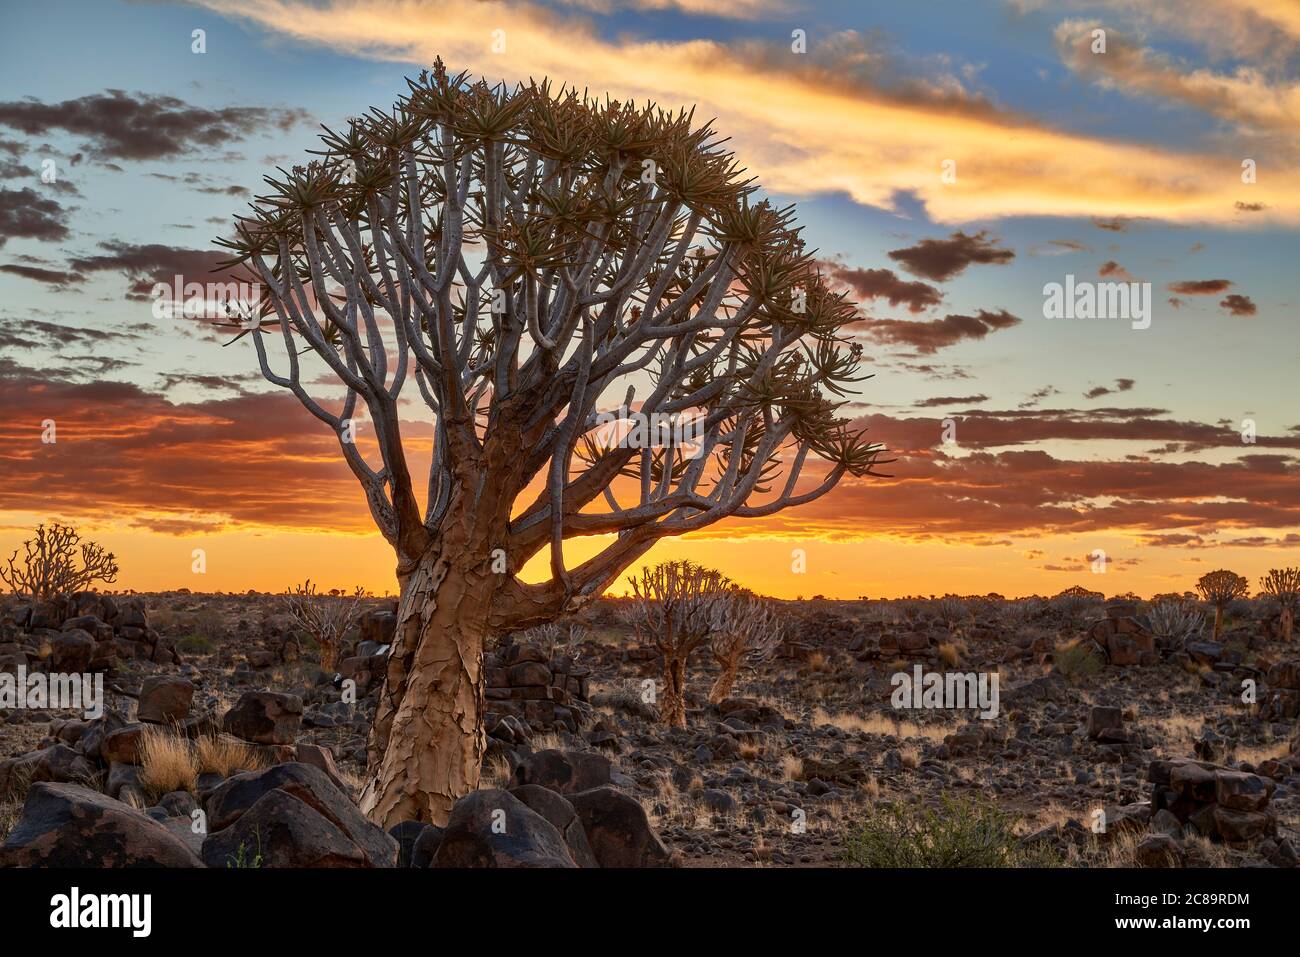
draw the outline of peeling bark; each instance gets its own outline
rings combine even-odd
[[[477,787],[486,742],[481,722],[483,693],[482,657],[493,581],[453,565],[436,550],[421,560],[404,581],[398,614],[398,629],[369,742],[369,777],[360,805],[370,819],[386,829],[405,819],[444,824],[454,801]]]

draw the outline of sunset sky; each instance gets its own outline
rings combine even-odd
[[[1075,584],[1110,593],[1186,591],[1207,570],[1226,566],[1256,581],[1267,568],[1300,563],[1300,152],[1300,0],[959,0],[909,3],[760,0],[554,0],[536,3],[364,0],[218,0],[189,4],[52,0],[2,4],[0,66],[0,546],[6,558],[39,521],[69,521],[116,552],[124,570],[115,588],[279,591],[296,579],[392,591],[394,563],[330,434],[291,397],[261,381],[251,345],[189,320],[155,317],[150,289],[179,275],[202,281],[222,255],[214,245],[276,167],[306,160],[321,125],[391,103],[434,57],[493,81],[538,78],[709,116],[768,196],[797,204],[804,234],[831,276],[860,303],[868,379],[847,411],[896,457],[886,478],[851,479],[814,504],[764,520],[736,521],[657,546],[649,558],[691,557],[769,595],[845,597],[956,593],[1051,594]],[[1122,320],[1045,318],[1044,285],[1075,280],[1150,282],[1154,308],[1149,329]],[[1091,572],[1095,549],[1106,552],[1105,574]],[[56,422],[57,442],[41,442],[45,420]],[[206,553],[206,573],[192,572],[194,549]],[[1106,52],[1093,53],[1094,31],[1105,30]]]

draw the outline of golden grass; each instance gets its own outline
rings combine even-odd
[[[212,733],[201,737],[195,742],[194,749],[199,773],[218,773],[224,777],[240,771],[257,771],[270,765],[264,754],[246,743],[228,735]]]
[[[511,770],[506,757],[498,755],[490,759],[484,772],[482,786],[490,788],[503,789],[508,788],[511,777]]]
[[[167,793],[180,790],[195,792],[199,770],[194,752],[188,740],[162,728],[149,726],[142,733],[140,749],[140,774],[139,779],[151,798],[156,799]]]
[[[946,665],[952,668],[958,667],[967,649],[963,642],[951,642],[940,643],[937,649],[939,657]]]
[[[795,781],[802,780],[804,772],[804,763],[802,758],[791,754],[784,754],[781,760],[781,776],[783,781]]]
[[[813,725],[830,725],[844,731],[883,735],[891,735],[903,738],[917,737],[940,743],[953,730],[950,726],[938,724],[919,724],[913,721],[880,714],[862,715],[850,713],[832,713],[818,707],[813,713]]]

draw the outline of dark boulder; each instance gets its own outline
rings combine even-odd
[[[572,868],[576,866],[559,831],[544,818],[508,792],[497,789],[475,791],[459,800],[453,807],[437,851],[431,863],[432,867],[549,868]]]
[[[570,794],[612,784],[610,759],[592,752],[568,751],[549,749],[531,754],[524,758],[514,770],[511,780],[512,787],[534,784],[562,794]]]
[[[244,693],[223,719],[224,730],[233,735],[247,741],[263,744],[291,744],[301,725],[303,706],[302,699],[295,695],[263,691],[250,691]]]
[[[202,864],[185,842],[141,812],[88,788],[73,784],[37,783],[29,790],[22,815],[0,850],[0,867],[196,867]]]
[[[572,795],[568,798],[582,822],[588,843],[600,867],[661,867],[670,865],[670,855],[653,831],[643,808],[636,799],[612,786],[603,786]]]
[[[364,817],[347,796],[320,769],[291,761],[260,771],[245,772],[231,777],[213,790],[206,800],[209,830],[216,833],[233,825],[269,792],[279,790],[294,797],[323,817],[359,848],[368,866],[391,868],[397,861],[398,842]]]

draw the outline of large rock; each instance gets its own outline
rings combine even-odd
[[[576,865],[559,831],[549,822],[507,791],[488,789],[474,792],[456,801],[430,867],[544,868],[572,868]]]
[[[56,744],[49,747],[0,762],[0,797],[25,784],[30,782],[83,783],[94,777],[95,769],[81,753],[63,744]]]
[[[568,751],[548,749],[526,756],[514,770],[511,780],[512,787],[534,784],[562,794],[570,794],[612,784],[610,759],[592,752]]]
[[[295,695],[264,691],[250,691],[244,693],[223,719],[223,727],[226,732],[247,741],[264,744],[291,744],[300,727],[303,709],[302,699]]]
[[[561,794],[538,785],[530,784],[513,789],[509,792],[553,825],[563,838],[572,858],[579,867],[591,868],[600,866],[588,843],[582,822],[572,804]]]
[[[103,738],[99,748],[100,757],[106,764],[119,763],[134,765],[139,764],[145,729],[145,724],[133,723],[107,733]]]
[[[93,636],[81,629],[73,629],[54,636],[50,642],[52,651],[51,658],[51,671],[66,674],[83,674],[88,672],[91,659],[94,655],[95,643]]]
[[[605,786],[570,795],[569,800],[583,824],[588,844],[601,867],[661,867],[670,865],[670,855],[653,831],[643,808],[636,799],[612,786]]]
[[[243,868],[281,867],[336,868],[374,866],[364,850],[353,841],[342,829],[312,806],[293,794],[278,788],[266,792],[231,825],[208,835],[202,846],[203,861],[210,867]],[[384,834],[392,844],[394,862],[396,857],[396,841]]]
[[[120,712],[110,709],[106,709],[104,714],[100,718],[92,720],[82,737],[80,743],[81,750],[89,759],[96,760],[102,756],[100,750],[104,738],[113,731],[128,725],[126,718]]]
[[[0,867],[201,867],[201,862],[184,842],[146,815],[122,803],[80,785],[37,783],[28,792],[21,817],[0,849]]]
[[[1089,711],[1087,721],[1086,732],[1089,738],[1100,741],[1109,742],[1124,742],[1127,738],[1123,730],[1123,720],[1121,708],[1106,706],[1094,706]]]
[[[373,643],[377,646],[389,645],[394,641],[397,624],[397,617],[392,611],[384,610],[372,610],[362,614],[359,620],[360,635],[363,641]]]
[[[188,716],[191,707],[194,690],[192,682],[185,678],[171,675],[159,675],[145,678],[140,689],[138,703],[138,717],[141,722],[168,723],[179,722]]]
[[[398,849],[397,841],[365,818],[351,801],[320,769],[292,761],[260,771],[246,772],[231,777],[213,790],[206,800],[209,830],[214,833],[231,827],[270,791],[282,791],[308,806],[346,836],[362,853],[366,866],[395,867]],[[293,806],[281,803],[274,806],[278,811]]]

